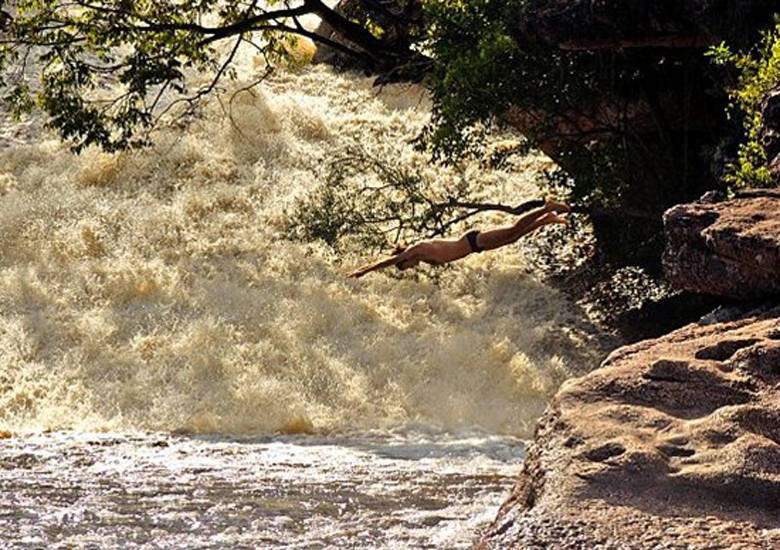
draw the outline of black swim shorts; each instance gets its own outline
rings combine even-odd
[[[480,247],[477,243],[477,236],[481,233],[477,230],[472,230],[465,235],[469,243],[472,252],[476,253],[480,253],[484,251],[484,248]]]

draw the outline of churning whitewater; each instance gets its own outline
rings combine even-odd
[[[324,244],[292,242],[287,233],[290,209],[321,185],[329,158],[356,144],[378,158],[417,167],[443,186],[458,177],[453,168],[437,167],[409,144],[430,117],[427,96],[417,87],[372,88],[370,79],[334,73],[325,67],[279,71],[250,91],[240,91],[261,69],[246,61],[245,77],[187,127],[171,125],[157,132],[151,149],[110,155],[91,149],[76,157],[35,119],[3,126],[0,169],[0,438],[0,480],[0,538],[13,545],[144,546],[468,546],[479,523],[490,520],[523,456],[522,443],[549,396],[563,380],[595,363],[601,351],[598,334],[571,304],[532,275],[520,245],[469,259],[433,278],[379,274],[355,282],[344,276],[374,252],[353,248],[338,256]],[[532,181],[546,160],[532,155],[512,164],[512,169],[485,169],[478,160],[459,168],[492,198],[515,204],[538,194]],[[501,217],[485,217],[479,224],[501,223]]]
[[[345,273],[365,258],[360,253],[340,259],[323,246],[297,244],[285,239],[286,213],[296,199],[317,188],[328,156],[354,143],[396,162],[427,163],[409,144],[427,119],[426,99],[418,88],[402,88],[377,95],[369,79],[336,75],[323,68],[279,74],[257,88],[212,105],[201,119],[185,130],[169,129],[156,135],[153,149],[112,155],[92,150],[75,157],[55,136],[34,133],[33,126],[15,128],[0,156],[0,230],[3,236],[0,252],[0,420],[5,429],[151,430],[241,434],[298,429],[325,431],[393,426],[410,421],[453,427],[475,425],[492,431],[524,435],[554,386],[588,362],[593,345],[567,301],[526,273],[520,250],[500,251],[472,259],[444,275],[442,285],[377,275],[358,282],[345,280]],[[475,164],[467,173],[513,202],[534,195],[532,175],[480,170]],[[444,181],[453,175],[432,165],[426,169]]]

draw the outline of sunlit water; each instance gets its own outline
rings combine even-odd
[[[474,433],[448,434],[383,431],[341,436],[283,436],[248,438],[194,436],[55,433],[7,441],[0,449],[0,538],[10,544],[70,547],[276,547],[468,547],[477,529],[491,518],[521,459],[523,447],[520,441]]]
[[[17,545],[77,547],[148,546],[467,547],[503,499],[522,458],[523,444],[550,395],[564,379],[594,367],[603,351],[603,336],[560,294],[538,281],[528,268],[520,245],[469,258],[433,279],[375,274],[355,282],[343,276],[371,255],[356,248],[339,256],[323,245],[290,242],[284,230],[293,202],[318,188],[331,155],[356,144],[382,159],[413,165],[444,186],[458,175],[435,165],[409,145],[429,116],[427,99],[418,87],[390,87],[379,93],[367,78],[336,74],[323,67],[279,73],[253,91],[210,106],[192,126],[159,131],[152,149],[113,156],[91,150],[77,157],[34,121],[6,126],[0,140],[0,425],[14,436],[0,440],[0,540]],[[487,169],[478,159],[461,167],[488,199],[516,203],[537,195],[532,175],[548,161],[530,156],[502,169]],[[256,64],[246,58],[244,79],[251,82]],[[489,216],[476,221],[482,226],[507,220]]]

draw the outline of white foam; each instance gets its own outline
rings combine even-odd
[[[356,281],[343,278],[349,269],[368,260],[360,252],[340,259],[325,247],[292,243],[284,239],[285,209],[319,184],[323,164],[334,151],[358,140],[363,146],[406,162],[428,163],[407,145],[428,118],[427,101],[420,90],[401,86],[378,96],[369,79],[334,74],[324,67],[280,74],[233,101],[232,122],[215,101],[185,133],[174,128],[158,133],[153,149],[111,156],[91,149],[77,158],[50,136],[0,151],[0,408],[0,427],[23,431],[50,428],[176,430],[225,433],[251,433],[283,429],[325,431],[392,426],[411,421],[454,427],[478,425],[495,432],[526,434],[552,390],[571,373],[592,366],[597,350],[583,321],[562,297],[527,274],[518,247],[469,258],[443,275],[441,286],[378,274]],[[475,163],[468,172],[510,203],[534,194],[531,175],[483,170]],[[431,165],[429,175],[446,183],[453,173]]]

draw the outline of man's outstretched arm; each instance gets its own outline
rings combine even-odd
[[[359,278],[373,271],[382,269],[399,263],[404,260],[402,253],[382,260],[368,264],[349,274],[348,278]]]

